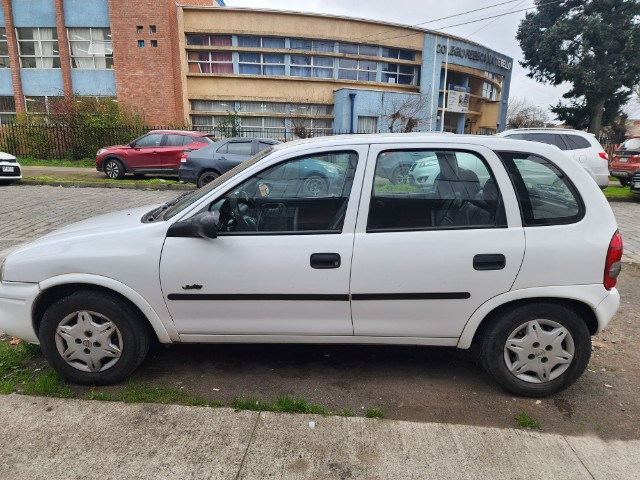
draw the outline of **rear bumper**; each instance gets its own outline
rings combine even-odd
[[[620,296],[618,290],[614,288],[608,292],[608,295],[602,300],[594,310],[598,323],[598,332],[606,327],[619,308],[620,302]]]
[[[197,182],[198,172],[194,169],[184,164],[182,164],[178,170],[179,180],[184,182],[195,183]]]

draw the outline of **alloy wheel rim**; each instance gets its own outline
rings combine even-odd
[[[504,361],[509,372],[522,381],[529,383],[546,383],[556,379],[566,372],[572,363],[575,353],[575,343],[568,329],[557,322],[547,319],[535,319],[527,322],[514,329],[508,337],[504,347]]]
[[[106,173],[108,177],[113,178],[117,177],[119,170],[118,165],[114,162],[108,162],[106,166]]]
[[[121,358],[123,345],[122,334],[115,324],[105,316],[95,312],[83,310],[71,313],[59,322],[55,334],[55,341],[57,350],[62,359],[70,366],[81,371],[94,373],[104,371],[113,367]]]

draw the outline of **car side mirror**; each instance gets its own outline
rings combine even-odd
[[[177,222],[170,226],[167,232],[167,237],[185,237],[216,238],[218,229],[219,219],[219,212],[212,212],[206,211],[197,214],[190,218],[184,221]]]

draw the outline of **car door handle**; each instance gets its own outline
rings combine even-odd
[[[315,269],[328,269],[339,268],[341,264],[341,258],[339,254],[335,253],[313,253],[310,258],[310,266]]]
[[[473,268],[480,271],[487,270],[500,270],[505,268],[506,262],[506,257],[502,254],[479,254],[474,256],[473,261]]]

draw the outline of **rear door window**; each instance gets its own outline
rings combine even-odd
[[[375,179],[370,202],[367,232],[457,228],[489,228],[507,225],[500,193],[492,173],[485,160],[475,153],[471,152],[451,150],[384,151],[377,157]],[[388,178],[386,160],[393,157],[412,158],[413,162],[403,183],[395,183]]]
[[[516,192],[521,211],[524,226],[556,225],[574,223],[580,220],[584,215],[584,205],[576,189],[567,177],[555,164],[544,158],[523,152],[497,152],[506,167]]]
[[[232,154],[247,155],[251,155],[252,151],[252,141],[246,142],[231,142],[227,145],[227,149],[226,153]]]
[[[191,137],[186,137],[182,135],[172,134],[168,134],[167,137],[165,145],[168,146],[182,146],[185,144],[185,140],[188,140],[187,143],[190,143]]]
[[[563,140],[561,135],[556,134],[552,133],[526,133],[526,139],[532,141],[554,145],[563,150],[569,149]]]

